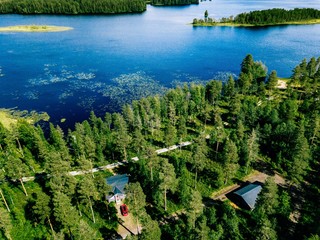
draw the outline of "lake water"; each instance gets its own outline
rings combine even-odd
[[[106,111],[115,111],[125,102],[150,94],[161,93],[167,88],[186,82],[204,82],[210,79],[224,79],[231,74],[238,75],[241,61],[250,52],[256,60],[260,60],[268,66],[269,71],[276,70],[279,76],[288,77],[293,69],[303,58],[320,57],[320,25],[266,27],[262,28],[231,28],[227,27],[195,28],[188,24],[195,18],[202,18],[205,10],[209,11],[209,17],[219,18],[259,9],[308,7],[320,9],[320,0],[295,1],[241,0],[211,0],[197,5],[177,7],[148,7],[146,13],[108,16],[40,16],[0,15],[0,26],[34,24],[60,25],[73,27],[73,31],[53,33],[0,33],[0,107],[10,108],[15,107],[20,110],[48,111],[52,121],[65,128],[73,126],[74,122],[87,118],[90,111],[94,110],[100,117]],[[59,124],[61,118],[66,118],[66,122]]]

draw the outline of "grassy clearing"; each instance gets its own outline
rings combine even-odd
[[[210,23],[206,22],[194,24],[191,25],[195,26],[199,26],[212,27],[218,26],[235,27],[266,27],[270,26],[289,25],[305,25],[316,24],[320,24],[320,19],[313,19],[311,20],[300,21],[286,22],[281,23],[263,24],[241,24],[228,22],[226,23],[214,22]]]
[[[18,26],[14,26],[0,27],[0,32],[56,32],[72,30],[74,28],[69,27],[59,26],[41,25],[16,25]]]
[[[11,125],[15,125],[17,121],[18,120],[13,117],[12,116],[8,111],[1,109],[0,110],[0,121],[5,128],[9,129]]]
[[[30,112],[26,111],[21,111],[14,109],[8,109],[0,108],[0,123],[7,129],[11,129],[11,126],[17,124],[17,123],[19,119],[23,119],[27,121],[28,123],[33,124],[42,120],[43,121],[49,121],[50,118],[48,114],[44,112],[40,112],[40,113],[33,111]]]

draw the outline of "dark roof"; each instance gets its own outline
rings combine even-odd
[[[117,175],[107,178],[106,181],[108,185],[112,186],[112,191],[114,194],[125,193],[124,189],[129,180],[128,175],[124,174],[120,175]]]
[[[258,195],[260,192],[262,188],[261,185],[260,185],[252,183],[234,192],[236,195],[240,196],[249,207],[251,209],[253,209],[255,205]]]

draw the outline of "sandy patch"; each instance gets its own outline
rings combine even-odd
[[[130,213],[130,206],[128,206],[129,212],[129,214],[126,216],[122,216],[121,212],[120,211],[120,206],[124,203],[121,203],[116,205],[118,220],[119,218],[119,225],[117,230],[118,234],[122,236],[123,240],[124,239],[129,235],[133,234],[136,235],[138,234],[137,223],[132,214],[133,213]],[[139,231],[141,231],[141,227],[140,225]]]
[[[72,30],[74,28],[69,27],[59,26],[41,25],[16,25],[18,26],[14,26],[0,27],[0,32],[56,32]]]

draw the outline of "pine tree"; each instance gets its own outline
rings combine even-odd
[[[189,202],[186,213],[188,221],[189,226],[194,229],[195,227],[195,223],[198,217],[200,217],[203,212],[203,208],[202,197],[200,193],[196,190],[192,190],[190,193],[190,197]]]
[[[34,214],[35,214],[42,224],[47,220],[49,224],[50,228],[52,232],[53,238],[55,235],[55,231],[54,231],[50,216],[52,211],[50,207],[50,197],[44,193],[42,192],[38,194],[34,205],[32,209],[33,209]]]
[[[54,208],[53,210],[56,221],[57,221],[63,226],[63,230],[69,231],[68,232],[70,237],[72,238],[73,234],[71,233],[77,228],[80,221],[80,218],[75,208],[71,205],[71,200],[68,196],[64,194],[59,192],[55,192],[53,198],[53,204]]]
[[[258,157],[259,153],[259,146],[257,132],[253,129],[247,141],[247,156],[245,164],[245,172],[247,173],[251,163],[256,161]]]
[[[206,164],[206,160],[207,148],[205,140],[205,136],[201,135],[195,140],[194,146],[192,152],[193,163],[193,167],[195,171],[195,177],[194,184],[196,190],[197,179],[198,175],[198,172],[203,170]]]
[[[227,140],[224,147],[223,152],[224,170],[225,168],[224,174],[225,172],[225,179],[224,184],[228,184],[227,183],[235,174],[239,168],[238,160],[239,160],[236,144],[231,140]]]
[[[19,180],[26,196],[28,196],[28,194],[23,182],[23,177],[27,176],[29,175],[29,171],[27,166],[20,158],[21,154],[20,154],[18,149],[11,145],[12,146],[8,147],[8,151],[5,157],[6,157],[6,163],[5,167],[6,171],[6,175],[12,179]]]
[[[80,199],[82,199],[82,202],[89,206],[91,212],[93,224],[94,223],[96,222],[95,217],[95,215],[93,209],[93,201],[98,200],[99,198],[99,192],[98,192],[95,184],[94,183],[93,179],[87,176],[85,176],[79,183],[77,191],[80,196]]]
[[[159,186],[159,190],[163,192],[164,208],[165,211],[167,211],[167,193],[170,189],[171,192],[174,192],[176,190],[177,182],[174,166],[173,165],[169,163],[167,159],[163,159],[161,163],[160,162],[160,167],[159,178],[160,182]]]
[[[273,70],[270,74],[268,78],[267,87],[269,90],[273,90],[277,87],[278,81],[278,79],[276,71]]]

